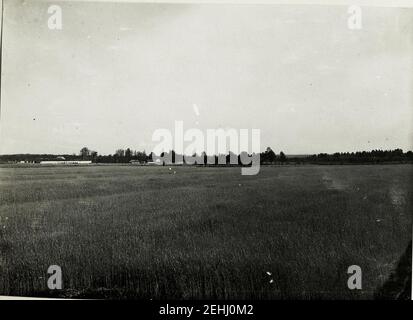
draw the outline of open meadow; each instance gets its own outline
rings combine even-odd
[[[239,168],[187,167],[152,167],[125,165],[61,166],[4,166],[0,167],[0,295],[132,298],[166,298],[187,299],[191,298],[314,299],[370,299],[389,277],[412,237],[413,165],[263,166],[257,176],[242,176]],[[47,287],[48,267],[55,264],[61,266],[63,274],[63,291],[49,291]],[[363,290],[349,290],[347,268],[351,265],[359,265],[363,273]]]

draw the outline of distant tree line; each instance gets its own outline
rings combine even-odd
[[[204,152],[192,155],[193,161],[188,164],[186,158],[172,150],[168,152],[157,155],[143,151],[137,151],[130,148],[124,149],[117,149],[113,154],[105,155],[97,154],[99,153],[84,146],[77,154],[22,154],[0,155],[0,162],[39,162],[43,160],[90,160],[95,163],[126,163],[135,162],[144,164],[159,159],[168,159],[167,164],[230,165],[241,165],[241,154],[236,154],[230,151],[228,154],[208,155]],[[271,164],[302,164],[306,163],[329,164],[345,164],[394,162],[398,163],[413,162],[413,151],[404,152],[402,149],[386,150],[378,150],[355,152],[334,153],[334,154],[321,153],[312,155],[300,156],[291,156],[287,157],[282,150],[278,155],[268,146],[265,151],[260,153],[260,162],[262,165]]]
[[[409,151],[404,153],[402,149],[395,149],[393,150],[374,150],[370,151],[354,152],[336,153],[332,154],[322,153],[315,155],[308,156],[305,160],[309,162],[316,163],[371,163],[394,162],[413,162],[413,152]]]
[[[97,157],[90,160],[100,163],[128,163],[132,161],[136,161],[141,163],[145,163],[154,161],[157,159],[166,160],[166,164],[183,164],[226,165],[241,165],[241,154],[243,153],[247,155],[245,151],[240,154],[236,154],[230,151],[227,154],[207,155],[205,151],[200,154],[191,154],[192,160],[190,163],[187,157],[181,154],[177,154],[174,150],[168,152],[164,152],[159,155],[151,153],[148,154],[144,151],[135,151],[129,148],[125,149],[119,149],[112,155],[97,155]],[[287,162],[287,157],[282,151],[278,156],[269,146],[265,152],[260,153],[260,160],[262,164],[269,164],[279,162]]]

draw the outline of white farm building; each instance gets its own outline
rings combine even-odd
[[[65,160],[46,160],[44,161],[40,161],[40,164],[54,164],[71,165],[86,164],[90,164],[93,162],[89,160],[69,160],[71,161]]]

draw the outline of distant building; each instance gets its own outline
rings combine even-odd
[[[163,161],[160,160],[162,159],[155,159],[155,161],[151,161],[147,162],[147,165],[163,165]]]
[[[69,165],[86,164],[90,164],[93,162],[89,160],[74,160],[70,161],[62,160],[43,160],[45,161],[40,161],[40,164],[52,164]]]
[[[146,164],[146,161],[134,160],[130,160],[129,163],[137,165],[142,165]]]

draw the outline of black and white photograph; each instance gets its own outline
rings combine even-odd
[[[1,0],[0,188],[0,300],[21,299],[175,301],[157,308],[157,315],[193,317],[197,313],[245,318],[254,313],[254,301],[293,300],[412,300],[413,124],[413,6],[405,2],[309,1],[226,1],[159,1]],[[206,304],[202,310],[179,306],[178,301],[246,301],[219,308]]]

